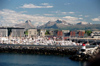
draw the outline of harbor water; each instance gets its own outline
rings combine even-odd
[[[41,55],[27,54],[21,54],[7,53],[0,53],[0,66],[86,66],[86,62],[77,61],[73,61],[69,59],[69,56],[63,56],[49,55]]]

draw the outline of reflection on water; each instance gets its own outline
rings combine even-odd
[[[0,53],[0,66],[86,66],[86,62],[82,62],[74,61],[70,60],[67,56],[62,57],[62,56],[46,55],[37,55],[23,54],[14,54]]]

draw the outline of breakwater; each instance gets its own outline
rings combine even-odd
[[[77,54],[81,47],[82,46],[62,46],[48,45],[24,45],[14,44],[16,45],[12,44],[0,44],[0,53],[17,53],[32,54],[37,54],[52,55],[64,55],[62,56],[67,55],[71,55],[70,59],[80,61],[84,61],[85,60],[86,61],[95,57],[97,53],[99,53],[100,52],[100,48],[97,49],[98,52],[94,52],[96,53],[92,55],[86,54]],[[96,46],[93,45],[89,45],[91,46],[86,46],[86,48],[92,48]]]
[[[52,55],[72,55],[76,53],[80,48],[82,46],[53,46],[49,45],[51,46],[45,45],[20,45],[6,44],[0,44],[0,52],[3,53],[1,52],[12,53],[22,53],[35,54],[39,54]]]

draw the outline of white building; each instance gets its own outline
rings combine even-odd
[[[24,28],[14,27],[0,27],[0,37],[10,37],[8,36],[13,37],[24,37]]]
[[[100,38],[100,31],[92,31],[91,36],[91,37],[96,38]]]
[[[4,27],[0,27],[0,37],[8,37],[8,29]]]
[[[37,29],[29,29],[28,32],[28,37],[36,37],[37,35]]]
[[[41,29],[40,31],[40,35],[41,37],[45,37],[45,34],[46,30],[45,29]]]
[[[24,28],[12,28],[11,31],[11,37],[25,37],[24,32]]]

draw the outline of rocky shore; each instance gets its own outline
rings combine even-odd
[[[89,61],[96,58],[96,57],[100,52],[100,47],[98,47],[91,55],[89,52],[86,54],[80,53],[82,54],[76,53],[76,54],[71,56],[70,58],[71,60],[80,61]]]

